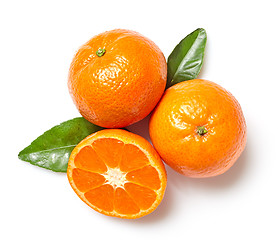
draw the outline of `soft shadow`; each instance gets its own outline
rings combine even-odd
[[[173,189],[167,185],[164,197],[162,201],[158,207],[150,214],[138,219],[134,220],[136,223],[141,224],[149,224],[155,222],[163,221],[170,213],[172,208],[174,205],[174,196]]]
[[[248,167],[250,159],[250,151],[251,151],[249,143],[248,142],[245,148],[245,149],[239,158],[233,166],[226,172],[218,176],[213,177],[209,178],[191,178],[185,177],[182,175],[178,173],[173,172],[173,170],[167,172],[171,173],[171,176],[169,180],[173,182],[171,183],[177,187],[177,188],[185,190],[185,188],[189,185],[200,188],[215,188],[219,189],[224,188],[228,188],[237,183],[241,180]]]
[[[245,149],[239,158],[236,162],[228,171],[221,175],[215,177],[204,179],[199,179],[195,182],[199,185],[201,185],[205,187],[218,188],[227,188],[238,183],[242,178],[248,167],[250,158],[248,157],[250,152],[250,148],[249,144],[247,144]]]
[[[126,128],[133,133],[137,134],[143,137],[149,141],[150,141],[150,139],[148,127],[151,114],[150,114],[142,120],[127,127]]]

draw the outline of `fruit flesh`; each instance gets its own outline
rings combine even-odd
[[[119,213],[124,214],[131,214],[138,213],[140,209],[137,204],[145,208],[152,205],[156,198],[156,190],[160,188],[160,181],[157,172],[154,167],[150,166],[149,162],[141,151],[133,145],[124,145],[121,141],[113,139],[101,139],[95,141],[92,147],[88,146],[80,150],[75,159],[76,168],[73,171],[73,179],[79,191],[83,192],[88,201],[98,207],[110,212],[114,210]],[[101,152],[101,155],[94,154],[97,152]],[[122,150],[120,155],[119,149]],[[144,193],[145,196],[140,195]]]
[[[107,215],[124,217],[125,218],[136,218],[145,215],[144,210],[146,213],[161,201],[161,190],[164,194],[165,187],[165,183],[161,182],[161,169],[157,169],[142,150],[138,147],[132,144],[126,143],[118,139],[108,138],[100,138],[81,148],[75,156],[73,162],[69,164],[68,176],[71,184],[78,195],[81,195],[81,199],[94,209]],[[166,178],[166,174],[162,178]]]

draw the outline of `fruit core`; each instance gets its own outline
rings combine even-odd
[[[106,173],[102,174],[105,178],[106,179],[106,183],[111,185],[114,188],[120,187],[124,187],[124,185],[127,181],[126,180],[126,173],[122,172],[120,169],[116,168],[109,168]]]

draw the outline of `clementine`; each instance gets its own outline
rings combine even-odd
[[[159,156],[149,142],[140,136],[121,129],[105,129],[91,135],[86,138],[77,145],[72,152],[69,160],[67,173],[69,181],[73,189],[80,198],[88,205],[95,210],[106,215],[123,218],[138,218],[146,215],[152,212],[160,203],[164,194],[167,180],[165,168]]]
[[[165,89],[167,74],[167,67],[165,57],[159,48],[150,40],[136,32],[128,30],[117,29],[99,34],[80,47],[73,59],[70,68],[68,80],[68,87],[72,98],[82,116],[91,122],[97,125],[108,128],[119,128],[127,126],[140,120],[147,116],[153,109],[161,97]]]
[[[198,178],[215,176],[223,173],[229,169],[236,161],[244,149],[246,142],[246,125],[242,110],[238,102],[230,93],[220,86],[210,81],[197,79],[179,83],[167,89],[164,95],[151,116],[149,127],[150,137],[155,148],[166,163],[175,170],[184,175]]]

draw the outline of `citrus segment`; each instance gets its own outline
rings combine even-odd
[[[102,185],[105,181],[105,177],[97,173],[96,173],[85,171],[81,169],[75,168],[73,171],[72,176],[76,186],[80,192],[85,192],[91,189]]]
[[[94,150],[91,146],[85,146],[85,147],[81,149],[75,157],[74,162],[75,166],[78,168],[94,172],[102,173],[107,171],[107,167],[106,166],[100,158],[99,158]],[[94,161],[90,161],[93,157]]]
[[[121,170],[121,171],[128,172],[132,170],[137,169],[146,165],[149,164],[149,161],[145,154],[137,147],[133,145],[129,144],[126,144],[124,148],[124,150],[121,161],[119,166]]]
[[[140,208],[146,210],[144,209],[149,209],[156,199],[156,193],[152,190],[148,188],[132,183],[126,183],[125,186],[125,188],[127,192],[138,206]],[[144,193],[143,195],[141,194]]]
[[[107,184],[106,184],[94,189],[92,189],[84,194],[84,197],[88,200],[90,204],[92,204],[98,208],[103,210],[109,212],[113,211],[114,205],[113,201],[114,197],[114,190],[112,186]]]
[[[87,204],[95,210],[106,215],[124,218],[139,218],[151,212],[158,206],[162,199],[165,191],[167,181],[165,168],[159,156],[149,142],[143,138],[127,131],[118,129],[106,129],[93,134],[89,136],[78,144],[72,152],[69,160],[67,173],[70,184],[79,197]]]
[[[121,158],[121,155],[123,151],[124,143],[121,141],[116,139],[110,138],[106,138],[108,139],[98,139],[92,143],[92,145],[94,149],[97,153],[98,157],[105,163],[105,165],[111,168],[114,168],[119,165],[119,162]]]
[[[153,167],[149,165],[140,169],[129,172],[126,176],[126,179],[131,182],[139,184],[156,190],[160,188],[161,187],[157,170]]]
[[[127,193],[124,189],[120,188],[116,188],[115,193],[115,201],[114,203],[115,211],[121,214],[135,214],[139,212],[140,212],[140,208],[136,205],[134,201]]]

